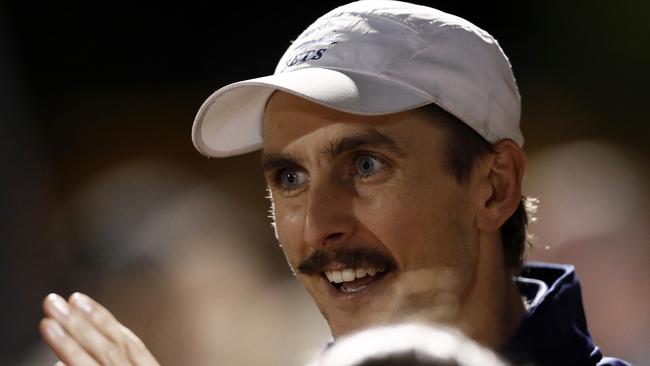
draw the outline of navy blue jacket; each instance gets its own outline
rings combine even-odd
[[[599,348],[595,345],[588,331],[582,303],[580,285],[573,266],[541,263],[528,263],[517,280],[520,292],[528,302],[527,314],[506,348],[505,356],[516,365],[555,366],[624,366],[629,364],[618,359],[603,356]]]

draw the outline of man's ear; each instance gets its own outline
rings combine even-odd
[[[477,212],[476,224],[479,229],[485,231],[497,231],[515,211],[519,204],[522,194],[522,181],[525,168],[526,159],[521,147],[511,140],[505,139],[492,144],[493,153],[486,156],[480,160],[476,171],[477,175],[473,178],[478,180],[480,206]]]

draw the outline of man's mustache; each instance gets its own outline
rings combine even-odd
[[[310,275],[323,273],[327,266],[332,263],[344,264],[347,268],[360,268],[367,267],[382,268],[389,271],[397,267],[394,260],[375,249],[362,247],[343,247],[335,250],[318,249],[314,251],[304,259],[303,259],[298,267],[299,273]]]

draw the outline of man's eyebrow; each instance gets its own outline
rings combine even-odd
[[[322,147],[320,152],[327,155],[332,159],[350,151],[363,147],[383,147],[401,156],[405,155],[404,151],[397,143],[394,139],[374,129],[369,129],[360,133],[338,139]],[[300,165],[299,160],[294,154],[288,153],[267,153],[262,155],[261,160],[261,166],[264,173],[289,166]]]
[[[267,153],[262,155],[261,160],[261,166],[264,173],[265,173],[289,166],[294,166],[299,164],[297,157],[292,154],[288,153]]]
[[[344,153],[363,147],[380,147],[385,148],[401,156],[405,155],[405,151],[399,146],[395,140],[388,136],[379,132],[375,129],[369,129],[360,133],[342,138],[334,141],[322,148],[321,153],[329,155],[332,159]]]

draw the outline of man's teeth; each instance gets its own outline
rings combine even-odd
[[[325,271],[325,275],[330,282],[336,283],[349,282],[354,280],[358,278],[362,278],[366,276],[366,275],[375,276],[376,274],[384,271],[384,269],[377,269],[373,267],[369,267],[365,268],[359,268],[355,269],[349,268],[342,270],[337,270]]]

